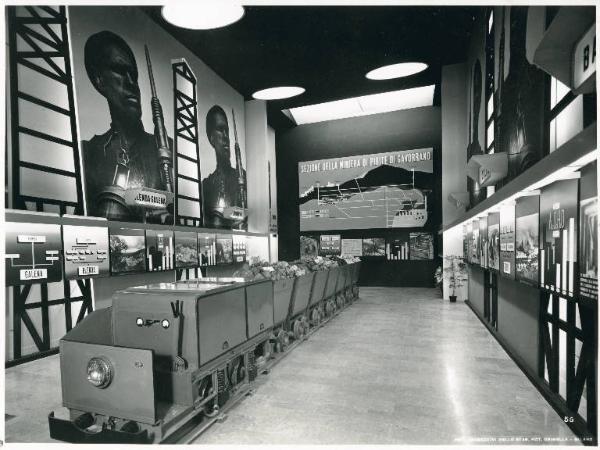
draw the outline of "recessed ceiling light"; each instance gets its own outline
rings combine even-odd
[[[270,100],[283,99],[293,97],[301,94],[305,92],[305,89],[301,87],[291,86],[283,86],[279,87],[276,87],[260,90],[252,94],[253,98],[261,100]]]
[[[175,2],[162,7],[162,15],[165,20],[178,27],[197,30],[208,30],[227,26],[241,19],[244,14],[244,7],[238,4],[226,2],[204,2],[188,3]]]
[[[408,63],[401,63],[383,66],[376,69],[372,70],[366,74],[366,78],[374,80],[385,80],[409,76],[421,72],[428,68],[428,64],[417,62],[412,62]]]
[[[433,105],[434,85],[420,87],[350,98],[323,103],[293,108],[284,111],[285,114],[291,116],[297,125],[341,119],[395,111]]]

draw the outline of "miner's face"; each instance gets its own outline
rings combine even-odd
[[[210,135],[210,143],[215,149],[218,160],[230,161],[230,154],[229,131],[227,118],[221,113],[217,113],[214,118],[214,125]]]
[[[107,100],[112,113],[117,113],[120,117],[131,120],[139,120],[141,116],[140,91],[138,84],[138,74],[136,62],[131,52],[117,45],[111,45],[105,51],[105,64],[101,68],[95,78],[95,84],[98,90]]]

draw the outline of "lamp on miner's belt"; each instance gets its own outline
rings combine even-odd
[[[168,223],[174,214],[172,164],[172,155],[166,130],[161,105],[157,95],[148,48],[145,45],[145,50],[152,97],[151,106],[154,129],[154,136],[142,132],[134,143],[129,142],[116,132],[105,145],[105,154],[114,139],[118,139],[119,148],[116,153],[116,161],[111,185],[104,186],[97,198],[98,203],[96,207],[104,217],[120,220],[140,219],[144,222],[161,223]],[[153,150],[150,155],[146,153],[149,148]],[[157,189],[149,186],[161,187]]]

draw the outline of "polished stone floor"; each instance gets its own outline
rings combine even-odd
[[[215,424],[196,440],[197,444],[534,444],[578,445],[573,434],[465,304],[443,302],[434,290],[413,288],[361,288],[361,299],[319,330],[276,365],[251,395],[229,410],[227,420]],[[6,413],[15,416],[6,421],[6,442],[51,442],[47,429],[47,412],[60,407],[60,377],[57,357],[52,357],[6,370]]]

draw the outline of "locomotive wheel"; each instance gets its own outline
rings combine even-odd
[[[296,320],[293,325],[293,331],[294,339],[299,340],[304,336],[304,327],[301,321],[300,320]]]
[[[325,313],[326,317],[330,317],[332,316],[334,311],[335,311],[335,307],[332,301],[330,300],[329,299],[326,303],[325,308]]]
[[[338,309],[342,309],[344,305],[344,299],[343,294],[339,294],[336,298],[336,301]]]
[[[306,335],[308,332],[310,328],[309,322],[308,322],[307,318],[303,315],[301,318],[301,324],[303,328],[303,335]]]
[[[318,325],[320,321],[320,314],[318,308],[314,308],[311,312],[310,318],[310,322],[313,327],[318,326]]]
[[[289,344],[289,336],[287,332],[285,330],[281,329],[278,334],[277,337],[277,341],[279,348],[281,352],[285,350]]]

